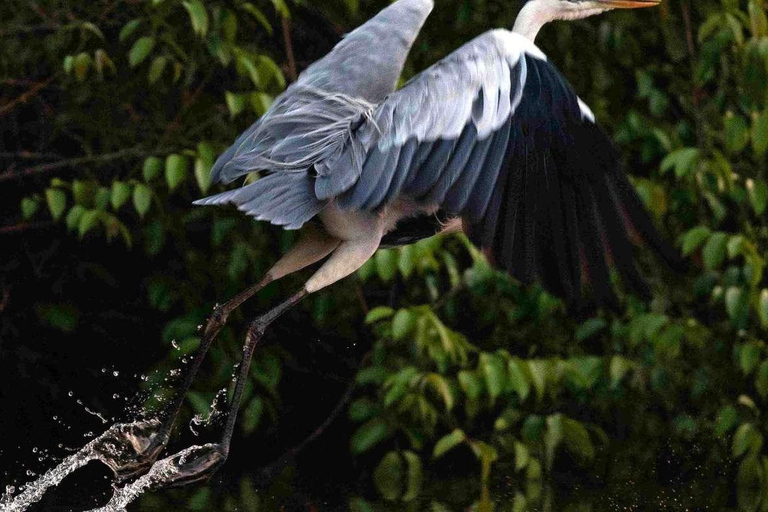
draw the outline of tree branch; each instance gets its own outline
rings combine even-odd
[[[146,151],[142,148],[137,147],[126,149],[111,153],[71,158],[18,170],[10,169],[0,174],[0,183],[15,179],[21,179],[62,169],[74,167],[84,164],[91,163],[103,163],[121,159],[139,157],[144,155]]]
[[[294,83],[298,77],[297,67],[293,48],[291,32],[291,24],[290,19],[286,17],[282,17],[282,29],[288,68],[289,80]]]
[[[17,105],[26,102],[37,94],[54,80],[55,75],[50,77],[46,80],[38,83],[30,89],[13,100],[3,105],[0,105],[0,116],[4,115],[11,110]]]
[[[15,225],[7,226],[0,226],[0,235],[9,234],[15,234],[23,232],[28,230],[44,228],[53,225],[53,223],[49,221],[50,222],[45,222],[23,223]]]

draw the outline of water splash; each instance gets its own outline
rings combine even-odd
[[[7,487],[5,493],[0,499],[0,509],[6,512],[22,512],[30,506],[40,500],[47,490],[51,487],[56,486],[67,476],[89,462],[99,458],[94,448],[104,438],[114,433],[115,425],[103,434],[89,443],[76,453],[67,457],[54,468],[48,471],[35,481],[24,486],[22,492],[13,497],[14,487]]]
[[[191,419],[188,426],[193,435],[199,436],[199,432],[195,429],[201,426],[205,428],[210,426],[221,415],[222,411],[219,405],[219,401],[225,397],[227,390],[226,388],[222,388],[215,396],[211,404],[207,415],[197,414]]]
[[[204,445],[202,446],[193,446],[179,452],[164,459],[157,461],[148,472],[133,482],[121,488],[116,488],[108,504],[102,507],[88,511],[91,512],[122,512],[133,501],[146,491],[156,486],[165,483],[174,475],[178,472],[178,468],[180,464],[184,464],[188,455],[195,451],[213,446],[215,445]]]

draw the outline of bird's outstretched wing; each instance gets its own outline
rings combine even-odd
[[[326,158],[348,141],[345,128],[358,116],[370,110],[394,90],[411,47],[433,7],[433,0],[399,0],[350,33],[325,56],[302,72],[296,82],[277,98],[270,109],[235,141],[233,145],[219,157],[211,171],[212,182],[229,183],[246,174],[257,170],[274,171],[306,172],[315,161]]]
[[[538,278],[549,290],[575,303],[582,302],[582,277],[589,279],[596,302],[610,306],[616,303],[608,272],[611,261],[629,288],[647,297],[649,289],[635,267],[628,231],[638,235],[670,263],[677,263],[677,253],[661,238],[639,198],[619,166],[615,150],[589,110],[558,71],[530,41],[509,31],[493,31],[480,36],[391,95],[355,130],[354,139],[360,147],[351,146],[319,168],[314,190],[319,198],[336,197],[342,207],[353,209],[376,209],[403,195],[464,218],[471,239],[485,250],[493,261],[526,283]]]

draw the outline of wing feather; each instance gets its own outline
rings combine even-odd
[[[610,270],[613,265],[629,289],[647,298],[649,288],[636,268],[627,231],[634,230],[669,263],[678,263],[678,254],[660,236],[625,175],[620,171],[616,153],[606,135],[594,124],[594,117],[563,77],[529,41],[505,31],[494,31],[480,37],[422,74],[385,100],[359,128],[356,137],[369,156],[360,170],[351,169],[352,183],[337,181],[333,173],[318,178],[318,187],[335,191],[343,208],[375,210],[403,196],[463,219],[472,241],[481,246],[492,261],[523,282],[541,281],[545,288],[580,307],[584,305],[583,281],[589,283],[595,302],[614,309],[619,302],[613,290]]]

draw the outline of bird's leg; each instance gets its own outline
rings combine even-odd
[[[238,409],[246,382],[254,350],[269,324],[308,295],[307,289],[302,289],[280,305],[254,320],[249,326],[243,350],[243,354],[236,379],[234,391],[227,415],[227,419],[223,435],[220,442],[216,444],[209,443],[178,455],[173,460],[176,471],[167,477],[160,485],[165,487],[180,486],[207,480],[226,460],[235,426]]]
[[[120,480],[128,479],[146,472],[163,450],[168,441],[175,419],[183,404],[185,396],[195,377],[210,346],[232,312],[270,283],[316,262],[330,254],[339,245],[339,240],[331,237],[313,226],[308,226],[302,232],[302,236],[297,244],[270,269],[262,280],[239,294],[224,304],[216,307],[204,330],[200,345],[189,369],[171,404],[162,415],[160,420],[156,419],[140,421],[120,426],[97,447],[102,461],[109,466]]]
[[[155,485],[163,487],[184,485],[207,480],[225,461],[228,455],[237,417],[237,413],[245,384],[254,350],[266,329],[273,321],[308,295],[349,275],[365,263],[378,247],[381,235],[374,238],[342,242],[325,264],[310,278],[302,289],[287,300],[263,315],[257,318],[250,324],[243,349],[243,356],[239,369],[223,435],[220,442],[215,444],[211,443],[181,452],[170,458],[176,470]]]

